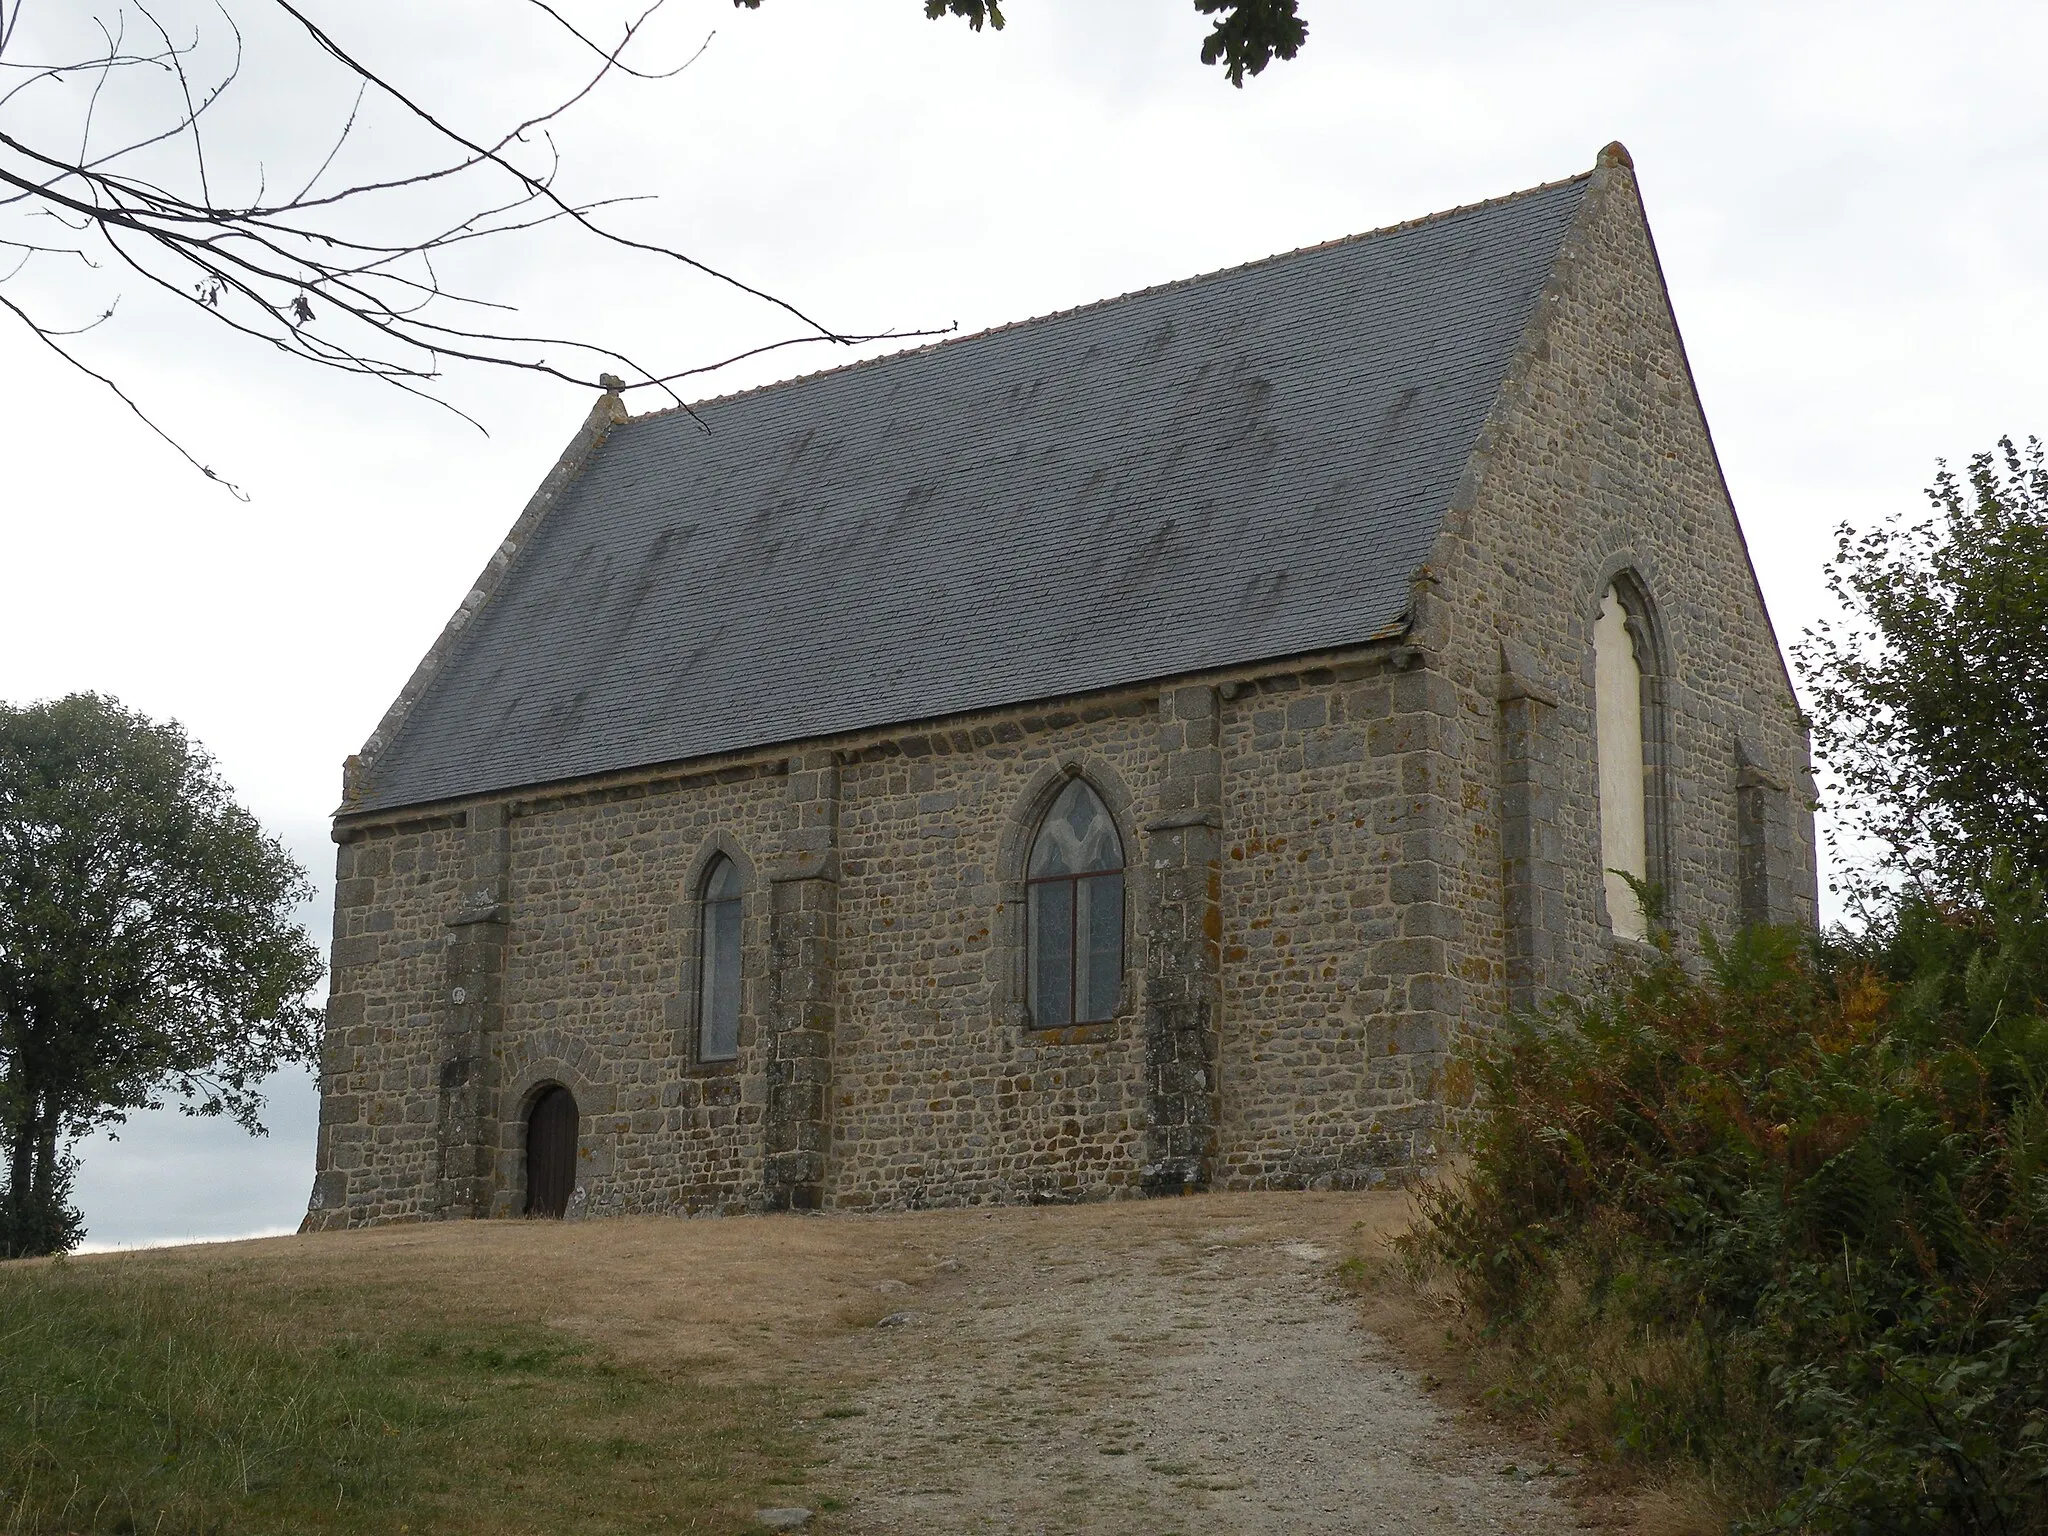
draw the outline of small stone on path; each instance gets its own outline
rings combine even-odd
[[[808,1523],[813,1511],[804,1508],[786,1507],[760,1509],[755,1512],[755,1521],[759,1526],[772,1530],[799,1530]]]

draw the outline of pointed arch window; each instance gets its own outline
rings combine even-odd
[[[741,984],[741,942],[742,920],[741,881],[732,859],[720,854],[706,871],[702,889],[699,970],[699,1061],[712,1062],[733,1060],[738,1055]]]
[[[1040,1029],[1106,1021],[1115,1016],[1124,966],[1124,854],[1114,822],[1098,795],[1085,781],[1075,777],[1059,794],[1037,830],[1027,866],[1027,946],[1029,957],[1029,1004],[1033,1024]]]
[[[1618,583],[1605,591],[1594,628],[1596,718],[1601,858],[1606,904],[1612,931],[1621,938],[1642,939],[1648,936],[1648,921],[1642,903],[1624,875],[1646,883],[1651,879],[1649,778],[1645,748],[1644,668],[1639,646],[1640,622],[1631,612]]]

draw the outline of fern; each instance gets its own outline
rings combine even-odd
[[[1462,1287],[1483,1329],[1524,1360],[1527,1407],[1547,1411],[1569,1394],[1600,1402],[1610,1450],[1637,1460],[1691,1459],[1742,1496],[1749,1531],[2048,1532],[2048,905],[2041,882],[2000,869],[1972,904],[1908,898],[1878,931],[1855,939],[1757,927],[1705,949],[1702,975],[1664,951],[1598,996],[1557,1006],[1470,1047],[1463,1065],[1479,1095],[1469,1174],[1458,1188],[1433,1191],[1416,1256],[1443,1264]],[[1638,1354],[1671,1362],[1658,1380],[1595,1371],[1568,1352],[1601,1331],[1622,1330]]]

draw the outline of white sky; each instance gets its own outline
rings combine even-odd
[[[616,216],[621,227],[675,243],[848,329],[1001,323],[1577,173],[1614,137],[1631,147],[1706,407],[1781,636],[1789,639],[1827,607],[1818,574],[1836,521],[1916,508],[1936,462],[2048,427],[2048,94],[2039,89],[2048,6],[1866,0],[1480,0],[1448,6],[1303,0],[1312,38],[1302,57],[1235,91],[1194,58],[1205,25],[1187,0],[1011,0],[1004,34],[924,21],[917,0],[770,0],[756,13],[716,0],[671,0],[646,57],[677,59],[715,28],[707,55],[677,81],[609,85],[560,136],[572,192],[654,194]],[[523,378],[468,374],[451,387],[491,436],[384,389],[315,373],[230,337],[113,275],[38,271],[7,288],[58,323],[78,323],[121,291],[122,311],[84,344],[195,451],[251,492],[241,505],[187,470],[94,385],[0,326],[0,696],[20,701],[91,688],[183,724],[214,751],[245,801],[327,882],[339,774],[587,409],[587,395]],[[269,1140],[158,1116],[86,1148],[79,1195],[96,1243],[238,1233],[295,1225],[310,1181],[313,1095],[300,1078],[278,1085]],[[642,356],[680,367],[787,333],[771,314],[706,282],[583,243],[541,237],[501,247],[465,272],[539,331],[624,338]],[[315,14],[449,118],[481,131],[552,96],[583,64],[499,0],[443,0],[438,6],[328,2]],[[332,77],[274,31],[251,26],[250,57],[214,141],[229,171],[305,174],[348,105]],[[821,347],[725,376],[729,388],[845,360]],[[401,154],[403,137],[372,119],[365,152]],[[571,12],[607,31],[624,15],[592,0]]]

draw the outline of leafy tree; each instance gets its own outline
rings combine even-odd
[[[1841,626],[1817,625],[1794,650],[1812,690],[1819,753],[1842,788],[1840,815],[1846,828],[1880,850],[1879,866],[1846,877],[1868,912],[1884,910],[1883,886],[1895,877],[1930,895],[1967,902],[2002,857],[2022,871],[2048,871],[2048,462],[2038,439],[2023,451],[2004,438],[1995,453],[1978,453],[1960,479],[1944,465],[1928,492],[1933,513],[1914,522],[1895,516],[1862,533],[1843,524],[1827,581],[1849,617]]]
[[[66,1199],[71,1167],[64,1142],[178,1096],[186,1113],[228,1116],[261,1135],[259,1080],[285,1063],[316,1060],[322,1019],[305,998],[323,970],[315,948],[292,917],[311,889],[304,872],[231,796],[210,758],[174,724],[159,724],[94,694],[22,707],[0,706],[0,1151],[6,1156],[0,1198],[0,1258],[64,1250],[80,1236],[80,1219]]]
[[[1212,65],[1221,62],[1232,85],[1242,88],[1245,73],[1260,74],[1274,57],[1290,62],[1307,39],[1307,25],[1298,17],[1296,0],[1195,0],[1197,10],[1204,15],[1222,14],[1200,49],[1202,63]]]
[[[1201,46],[1201,61],[1210,66],[1221,62],[1231,85],[1241,88],[1246,74],[1259,75],[1274,58],[1292,61],[1307,38],[1307,24],[1298,16],[1298,0],[1194,0],[1195,11],[1206,16],[1220,16]],[[965,18],[976,32],[985,25],[1001,31],[1006,23],[999,0],[924,0],[925,15],[932,20],[950,15]],[[762,0],[734,0],[734,5],[757,10]]]

